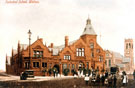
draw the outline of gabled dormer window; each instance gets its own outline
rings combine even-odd
[[[77,48],[76,51],[76,56],[84,56],[84,48]]]
[[[64,55],[64,60],[70,60],[71,58],[71,56],[69,55]]]

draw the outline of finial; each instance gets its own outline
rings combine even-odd
[[[6,54],[6,63],[8,63],[7,52]]]
[[[12,58],[14,54],[13,47],[12,45],[12,47]]]
[[[89,17],[89,13],[88,15],[88,18],[86,22],[86,25],[91,24],[91,21]]]

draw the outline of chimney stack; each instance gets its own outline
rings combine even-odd
[[[53,43],[51,43],[51,48],[53,48]]]
[[[68,39],[69,41],[68,36],[65,36],[65,47],[69,46],[68,45]]]

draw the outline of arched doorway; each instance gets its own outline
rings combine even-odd
[[[59,71],[57,72],[60,73],[60,69],[58,64],[56,64],[52,67],[55,68]]]
[[[81,60],[79,63],[79,70],[81,68],[85,68],[85,66],[83,62]]]

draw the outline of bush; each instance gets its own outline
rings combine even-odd
[[[67,76],[69,72],[69,69],[67,68],[63,70],[64,77],[65,76]]]
[[[84,67],[83,72],[83,74],[86,75],[86,74],[90,75],[91,74],[91,70],[89,69],[85,69]]]
[[[53,74],[52,73],[52,71],[51,67],[48,71],[49,75]]]
[[[45,69],[42,70],[43,76],[45,76],[45,74],[47,71],[46,67]]]
[[[77,71],[74,69],[71,70],[72,75],[77,74]]]

